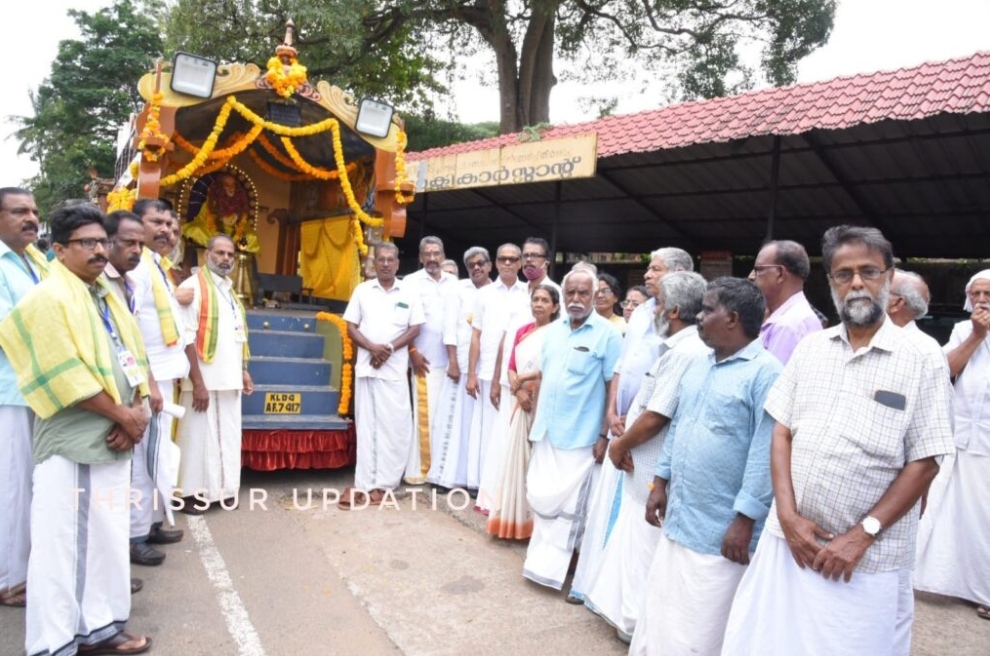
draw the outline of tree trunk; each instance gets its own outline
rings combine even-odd
[[[553,71],[554,36],[555,22],[555,7],[535,8],[522,45],[518,89],[518,97],[520,122],[514,130],[518,131],[525,127],[549,122],[549,97],[556,80]]]

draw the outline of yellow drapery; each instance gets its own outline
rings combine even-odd
[[[351,227],[349,214],[320,220],[306,221],[301,224],[301,240],[300,269],[305,287],[313,288],[313,296],[347,301],[360,280],[359,274],[360,264],[357,250],[350,232]]]

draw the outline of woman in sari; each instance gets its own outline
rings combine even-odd
[[[489,534],[502,538],[525,540],[531,536],[533,528],[531,511],[527,502],[525,485],[531,446],[528,438],[535,412],[540,378],[540,365],[545,328],[559,317],[560,302],[558,290],[544,283],[533,290],[531,298],[531,310],[535,321],[519,329],[516,335],[511,353],[508,373],[513,400],[513,407],[509,430],[509,447],[498,491],[489,515],[486,529]]]

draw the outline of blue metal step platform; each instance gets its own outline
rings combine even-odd
[[[346,464],[340,449],[344,448],[353,454],[353,423],[348,419],[337,415],[340,393],[336,386],[340,380],[340,342],[333,324],[317,321],[315,312],[271,310],[249,310],[247,314],[251,355],[249,370],[254,383],[254,394],[242,397],[243,458],[245,466],[264,469],[325,467]],[[333,450],[333,453],[313,453],[317,450]]]

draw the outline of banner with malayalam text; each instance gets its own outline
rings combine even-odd
[[[596,173],[597,153],[597,133],[578,136],[513,144],[492,148],[430,158],[409,165],[411,177],[416,178],[416,193],[583,178],[593,177]]]

